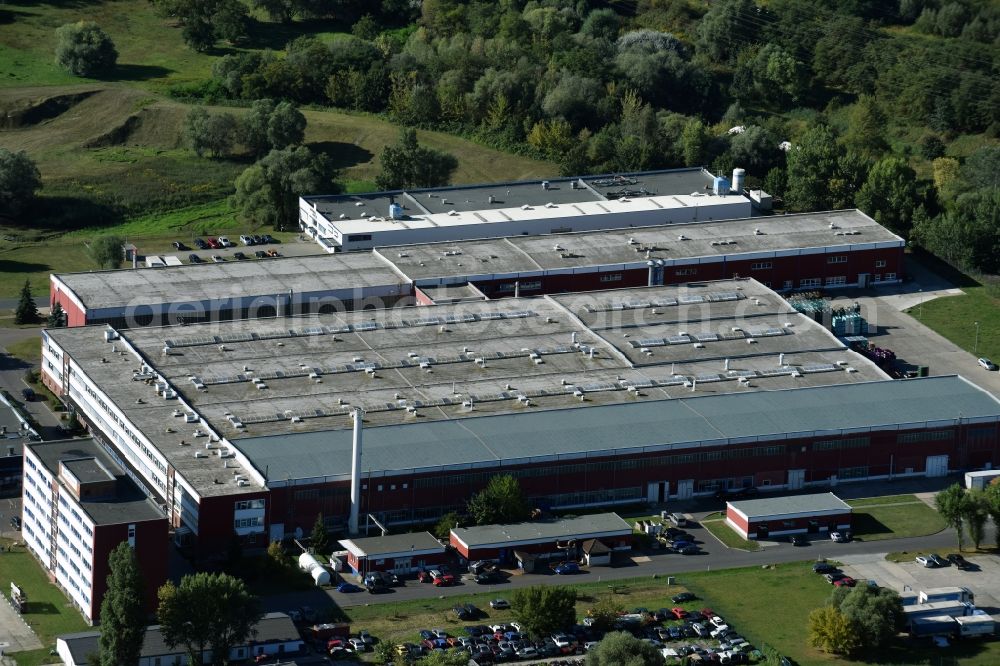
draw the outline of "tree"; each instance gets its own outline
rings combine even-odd
[[[885,153],[889,147],[885,138],[888,121],[886,115],[875,96],[871,95],[861,95],[855,107],[851,110],[848,130],[845,136],[845,142],[847,146],[859,153],[873,159],[879,157]]]
[[[708,159],[708,145],[711,138],[707,128],[700,119],[693,119],[684,125],[681,140],[684,165],[695,166],[701,165]]]
[[[375,662],[383,665],[392,663],[396,660],[395,644],[392,642],[387,640],[383,640],[374,645],[373,654]]]
[[[395,144],[387,146],[382,152],[380,160],[382,169],[375,179],[377,189],[386,190],[443,186],[447,184],[458,165],[457,159],[451,154],[420,146],[414,129],[404,128]]]
[[[524,521],[529,517],[530,511],[529,505],[516,478],[509,474],[502,474],[491,477],[486,488],[475,495],[468,502],[468,511],[475,524],[482,525],[510,523]]]
[[[225,663],[232,647],[242,643],[255,634],[255,626],[261,617],[257,598],[250,594],[241,580],[227,574],[197,573],[182,577],[180,587],[168,582],[158,591],[159,603],[157,614],[164,640],[169,647],[183,645],[187,651],[190,664],[199,664],[206,645],[212,649],[212,663],[218,665]]]
[[[185,122],[185,136],[189,144],[200,158],[207,151],[214,157],[220,157],[230,153],[236,140],[238,124],[236,117],[229,113],[210,114],[203,108],[195,107],[188,112]]]
[[[968,530],[969,536],[973,543],[974,547],[978,550],[984,538],[986,523],[989,517],[988,506],[988,501],[984,491],[977,489],[970,489],[966,494],[963,509],[963,517]]]
[[[31,294],[30,285],[30,281],[26,279],[19,296],[19,301],[15,311],[14,323],[19,325],[39,323],[40,316],[35,302]]]
[[[322,556],[330,553],[330,541],[323,517],[322,513],[319,513],[313,527],[310,538],[310,547],[314,554]]]
[[[124,240],[120,237],[108,235],[109,236],[101,236],[93,240],[89,245],[87,251],[90,257],[97,265],[101,269],[115,269],[120,266],[123,256],[123,250]]]
[[[785,198],[790,207],[796,210],[830,210],[832,200],[830,182],[838,177],[841,152],[837,145],[835,135],[827,126],[819,125],[806,131],[798,142],[787,153],[787,181]]]
[[[36,192],[41,186],[40,174],[34,163],[23,150],[15,153],[0,146],[0,218],[6,217],[17,218],[33,200]]]
[[[542,636],[571,627],[575,622],[575,607],[577,596],[576,591],[566,587],[545,585],[519,589],[515,592],[511,601],[512,613],[519,623],[523,631],[533,636]]]
[[[116,666],[138,663],[146,627],[146,615],[144,607],[144,586],[134,549],[124,540],[110,552],[109,559],[109,573],[107,579],[107,589],[101,605],[100,614],[101,631],[99,641],[101,666]]]
[[[93,22],[82,21],[63,25],[56,30],[56,63],[75,75],[89,77],[112,69],[115,65],[118,53],[109,35]]]
[[[307,123],[306,119],[294,104],[287,102],[281,102],[275,106],[268,118],[267,125],[267,138],[271,148],[280,150],[290,146],[297,146],[302,144]]]
[[[586,666],[662,666],[664,659],[658,650],[650,643],[639,639],[631,634],[619,631],[606,634],[597,646],[588,651],[586,659]]]
[[[853,652],[859,645],[858,637],[848,618],[836,607],[828,605],[814,610],[808,615],[808,636],[810,645],[825,652],[847,655]]]
[[[987,485],[984,490],[984,496],[986,504],[986,509],[994,526],[995,542],[997,548],[1000,548],[1000,485],[994,481]]]
[[[273,541],[268,545],[267,552],[267,562],[271,569],[279,572],[289,566],[289,559],[284,550],[280,541]]]
[[[232,43],[238,42],[246,37],[250,21],[246,6],[239,0],[152,0],[161,13],[167,16],[176,17],[182,25],[182,37],[186,44],[197,51],[203,52],[212,48],[218,39],[224,39]]]
[[[588,611],[588,615],[591,619],[591,625],[596,631],[607,632],[612,630],[622,610],[621,607],[609,600],[605,600],[598,603]]]
[[[754,36],[761,32],[759,12],[753,0],[724,0],[714,3],[698,25],[697,32],[697,42],[698,50],[707,54],[714,60],[731,60],[742,47],[753,40]]]
[[[45,325],[49,328],[58,328],[65,327],[67,323],[66,319],[67,319],[65,310],[62,307],[61,303],[57,301],[51,309]]]
[[[469,653],[462,651],[449,651],[435,650],[428,655],[418,660],[416,663],[421,666],[466,666],[469,662]]]
[[[432,531],[435,536],[440,539],[449,539],[451,529],[459,525],[462,518],[459,513],[452,511],[443,515]]]
[[[904,628],[905,620],[902,601],[897,591],[886,588],[875,588],[865,585],[859,585],[853,588],[838,588],[832,593],[830,604],[838,609],[849,622],[857,639],[859,648],[870,649],[878,649],[889,645]]]
[[[856,202],[859,207],[874,218],[878,223],[897,233],[906,235],[912,226],[914,210],[919,202],[916,185],[916,174],[903,158],[889,157],[875,163],[869,172],[866,180],[856,195]]]
[[[235,192],[230,202],[247,220],[262,224],[270,224],[276,229],[292,228],[297,225],[298,217],[297,196],[323,191],[328,188],[333,172],[325,155],[313,155],[306,147],[273,150],[255,164],[244,171],[235,181]]]
[[[935,495],[935,506],[948,525],[956,530],[959,552],[963,547],[963,528],[965,513],[964,505],[966,501],[965,492],[961,485],[956,483]]]

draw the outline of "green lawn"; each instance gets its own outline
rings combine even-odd
[[[13,551],[0,554],[0,588],[5,594],[9,594],[10,582],[16,582],[26,593],[29,599],[27,612],[23,616],[45,646],[43,649],[24,653],[23,663],[19,653],[17,657],[19,666],[58,662],[58,658],[48,657],[48,650],[54,647],[56,637],[61,634],[82,631],[88,628],[82,617],[58,588],[49,582],[41,567],[23,547],[14,547]],[[8,549],[12,542],[3,538],[0,542]]]
[[[848,500],[848,504],[856,509],[853,514],[853,532],[855,536],[867,541],[923,536],[939,532],[946,528],[946,523],[939,513],[922,501],[911,495],[898,495],[881,498],[868,498],[860,500]]]
[[[961,287],[964,295],[938,298],[906,311],[909,315],[919,318],[921,322],[969,353],[989,357],[995,361],[1000,358],[1000,284],[981,283],[934,258],[922,255],[920,261]],[[977,345],[977,320],[979,325]]]
[[[41,354],[41,345],[39,336],[34,336],[27,339],[5,345],[4,347],[9,354],[14,357],[36,366],[40,362]]]
[[[744,539],[738,534],[723,520],[703,520],[700,524],[727,547],[750,551],[755,551],[761,548],[757,541]]]

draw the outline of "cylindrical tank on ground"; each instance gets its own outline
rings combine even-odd
[[[739,168],[734,168],[732,174],[732,190],[737,193],[741,193],[743,191],[746,175],[745,169]]]
[[[311,553],[305,552],[299,556],[298,564],[300,569],[308,573],[313,579],[317,586],[326,585],[330,583],[330,574],[318,561]]]

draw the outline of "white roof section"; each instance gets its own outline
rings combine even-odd
[[[547,521],[527,522],[503,525],[490,525],[451,529],[451,538],[468,549],[502,547],[506,548],[573,539],[579,541],[596,538],[616,536],[626,536],[632,533],[632,526],[615,513],[602,513]]]
[[[852,512],[852,507],[832,493],[771,497],[751,500],[727,502],[727,509],[735,512],[746,520],[776,520],[810,516],[836,515]]]

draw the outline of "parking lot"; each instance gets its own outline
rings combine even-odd
[[[840,558],[844,572],[858,580],[875,580],[879,585],[901,592],[918,592],[923,589],[938,587],[958,586],[967,587],[974,593],[976,607],[992,614],[1000,612],[1000,557],[993,555],[979,555],[966,558],[974,565],[971,570],[962,571],[953,566],[934,568],[925,568],[912,560],[898,563],[887,561],[882,554],[847,555]],[[942,556],[947,553],[939,551]]]
[[[281,256],[303,256],[325,254],[317,243],[305,237],[277,242],[258,244],[248,246],[241,242],[239,234],[225,236],[233,245],[227,248],[213,248],[201,249],[197,247],[195,238],[178,238],[177,242],[182,243],[187,249],[173,251],[160,256],[176,256],[183,264],[191,263],[189,255],[197,255],[203,263],[212,263],[212,256],[219,256],[226,261],[235,260],[234,255],[239,252],[246,256],[248,260],[256,260],[255,253],[259,251],[275,251]],[[211,238],[215,239],[219,237],[202,236],[201,239],[207,242]]]

